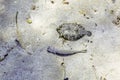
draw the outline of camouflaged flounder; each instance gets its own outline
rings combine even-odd
[[[65,40],[74,41],[75,41],[85,36],[85,35],[90,36],[93,34],[89,31],[86,31],[85,28],[83,28],[80,24],[74,23],[64,23],[62,24],[57,28],[57,32],[59,33],[60,37],[64,38]]]

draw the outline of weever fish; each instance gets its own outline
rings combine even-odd
[[[47,51],[48,52],[53,54],[56,55],[66,57],[64,56],[69,56],[79,53],[86,53],[88,51],[86,50],[77,51],[73,51],[61,50],[55,49],[54,47],[48,46]]]

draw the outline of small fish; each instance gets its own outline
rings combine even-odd
[[[55,55],[62,56],[69,56],[79,53],[86,53],[87,51],[88,50],[75,51],[70,51],[62,50],[58,50],[50,46],[48,46],[47,51],[47,52],[51,53]]]

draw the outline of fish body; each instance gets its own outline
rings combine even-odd
[[[82,38],[86,35],[90,37],[92,34],[92,32],[91,31],[87,31],[81,24],[73,23],[64,23],[60,25],[59,26],[56,30],[58,33],[60,38],[62,38],[69,41],[76,41]]]
[[[79,53],[86,53],[87,51],[88,50],[75,51],[73,51],[61,50],[56,49],[50,46],[47,48],[47,52],[51,53],[55,55],[62,56],[69,56]]]

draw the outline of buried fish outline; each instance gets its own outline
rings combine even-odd
[[[63,50],[59,50],[51,46],[48,46],[47,51],[48,52],[58,56],[63,56],[64,57],[73,55],[79,53],[86,53],[87,51],[88,50],[75,51],[71,51]]]

